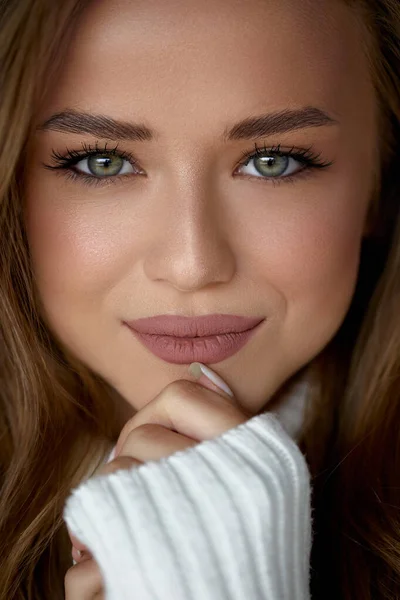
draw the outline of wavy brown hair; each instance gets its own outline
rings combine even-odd
[[[23,220],[23,190],[25,151],[34,129],[35,117],[48,89],[62,65],[62,59],[85,0],[0,0],[0,445],[0,600],[63,600],[65,572],[72,566],[70,543],[61,513],[69,491],[100,465],[121,431],[112,401],[115,391],[100,377],[71,356],[43,322]],[[312,599],[379,600],[400,598],[400,431],[400,291],[400,0],[345,0],[358,15],[365,29],[365,48],[375,86],[380,122],[380,164],[369,218],[374,227],[362,244],[358,280],[350,309],[334,338],[311,363],[286,383],[274,398],[282,398],[305,372],[311,381],[304,431],[299,444],[309,463],[313,486],[313,524],[314,536],[311,565]]]

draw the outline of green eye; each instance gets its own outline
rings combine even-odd
[[[287,169],[289,164],[289,157],[285,156],[262,156],[254,158],[254,165],[258,172],[262,175],[268,177],[278,177],[283,175]]]
[[[297,158],[289,154],[274,152],[269,150],[261,151],[257,150],[255,154],[251,155],[240,168],[240,174],[249,175],[261,179],[282,180],[305,169],[307,165],[307,161]]]
[[[119,174],[122,168],[125,161],[120,157],[116,155],[115,156],[99,155],[92,155],[86,159],[88,168],[90,173],[98,177],[109,176],[113,176]]]
[[[131,173],[139,173],[126,158],[117,154],[99,153],[93,153],[88,156],[80,160],[74,164],[75,169],[78,173],[94,177],[98,179],[104,179]]]

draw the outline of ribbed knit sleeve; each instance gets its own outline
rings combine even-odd
[[[309,565],[312,537],[310,476],[304,456],[273,413],[263,413],[213,439],[204,441],[193,447],[157,461],[89,479],[73,490],[65,505],[64,518],[71,531],[89,548],[102,573],[106,600],[309,600]]]

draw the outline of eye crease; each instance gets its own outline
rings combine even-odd
[[[94,148],[90,144],[82,143],[82,150],[77,151],[66,149],[64,155],[52,150],[51,156],[53,164],[42,163],[45,168],[56,171],[60,175],[72,180],[78,180],[87,185],[103,186],[113,183],[117,183],[131,175],[135,176],[144,176],[145,174],[139,167],[132,154],[118,149],[118,146],[107,150],[107,143],[101,148],[97,141]],[[287,150],[282,150],[281,145],[268,148],[265,144],[261,149],[255,142],[253,151],[244,152],[239,162],[235,167],[233,175],[248,179],[257,179],[267,183],[292,183],[302,175],[309,174],[312,170],[327,168],[334,163],[320,160],[320,156],[312,151],[312,147],[306,148],[297,148],[293,147]],[[245,170],[250,166],[249,172]],[[101,172],[103,168],[106,172]]]

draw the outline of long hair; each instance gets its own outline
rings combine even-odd
[[[1,175],[0,180],[0,566],[0,600],[61,600],[65,598],[64,583],[65,572],[72,566],[71,545],[62,516],[63,506],[69,491],[99,466],[119,435],[117,419],[110,400],[114,392],[104,380],[80,364],[58,343],[41,318],[40,305],[31,267],[28,244],[23,224],[23,181],[25,158],[24,152],[34,128],[34,116],[61,64],[61,60],[83,3],[78,0],[59,1],[49,0],[6,0],[0,4],[0,130],[2,137],[0,152]]]
[[[374,223],[374,232],[363,241],[357,286],[350,308],[341,327],[332,341],[310,365],[311,379],[313,386],[309,399],[307,421],[300,446],[308,460],[312,476],[313,492],[313,526],[314,534],[311,565],[311,590],[313,599],[370,600],[393,600],[400,597],[400,286],[400,0],[346,0],[359,14],[365,29],[365,49],[370,65],[379,110],[380,128],[380,169],[379,182],[372,201],[370,218]]]
[[[43,323],[23,220],[23,182],[26,144],[33,133],[35,116],[59,68],[85,0],[0,0],[0,315],[0,600],[63,600],[65,572],[72,566],[71,547],[61,512],[70,490],[101,464],[120,432],[112,401],[113,389],[99,376],[70,355]],[[400,598],[400,431],[400,321],[397,316],[400,293],[400,8],[398,0],[346,0],[359,14],[365,27],[365,48],[374,81],[381,123],[381,164],[370,216],[374,232],[363,241],[357,285],[348,314],[334,338],[305,369],[311,381],[304,432],[299,444],[309,463],[313,486],[313,541],[311,580],[313,599],[378,600]],[[280,396],[289,391],[299,372],[281,388]]]

